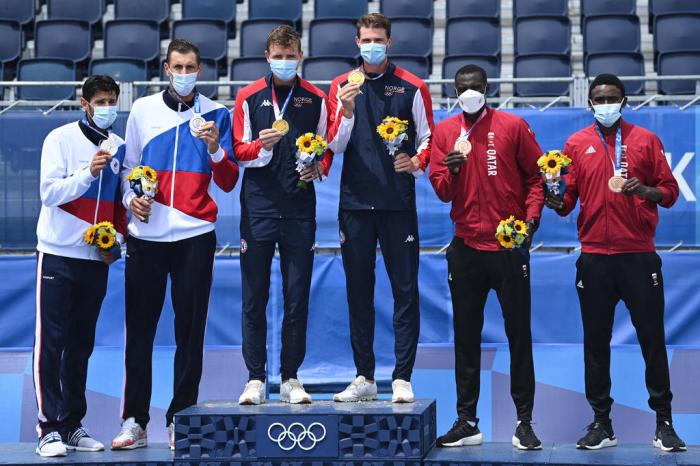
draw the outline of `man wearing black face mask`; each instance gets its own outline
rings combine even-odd
[[[455,224],[455,236],[447,250],[448,277],[453,307],[458,418],[449,432],[437,440],[437,445],[443,447],[478,445],[483,442],[476,415],[480,383],[481,333],[484,317],[484,306],[490,289],[495,289],[502,308],[511,356],[511,393],[516,406],[518,423],[511,443],[519,449],[541,449],[541,444],[531,426],[535,386],[530,325],[530,283],[529,254],[527,250],[502,250],[494,235],[500,220],[513,216],[518,219],[526,219],[529,233],[528,244],[537,228],[544,200],[537,161],[542,152],[526,122],[517,116],[486,107],[485,94],[488,89],[486,72],[476,65],[465,65],[455,75],[455,86],[463,112],[439,123],[435,129],[429,179],[441,201],[452,203],[451,217]]]
[[[682,451],[687,448],[672,426],[671,394],[664,330],[664,297],[661,261],[655,251],[654,236],[658,220],[657,205],[668,208],[674,204],[679,194],[679,188],[666,159],[663,147],[658,137],[645,129],[628,123],[621,118],[621,109],[626,103],[624,86],[617,76],[603,73],[592,82],[589,91],[589,100],[597,122],[573,134],[566,143],[564,151],[572,160],[570,173],[565,176],[568,187],[563,198],[548,194],[545,204],[562,216],[568,215],[575,207],[579,196],[582,202],[577,225],[583,252],[577,262],[576,288],[579,297],[583,322],[586,396],[594,411],[594,421],[588,427],[588,433],[576,443],[579,449],[596,449],[615,446],[617,442],[610,418],[611,405],[610,346],[616,304],[622,299],[628,307],[642,350],[646,366],[646,383],[649,394],[649,406],[656,412],[657,424],[653,445],[665,451]]]

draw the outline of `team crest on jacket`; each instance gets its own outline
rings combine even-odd
[[[112,158],[112,160],[110,164],[111,169],[114,174],[117,175],[119,174],[120,164],[119,160],[116,158]]]
[[[343,231],[344,230],[339,230],[339,240],[341,245],[345,243],[346,239],[345,235]]]
[[[313,104],[313,100],[311,98],[307,97],[294,97],[293,100],[293,106],[296,107],[302,107],[302,105],[311,105]]]
[[[243,254],[247,252],[248,247],[247,243],[245,239],[241,239],[240,246],[240,253]]]

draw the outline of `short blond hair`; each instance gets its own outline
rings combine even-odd
[[[273,29],[268,35],[266,49],[269,52],[271,46],[275,45],[284,48],[291,48],[295,47],[301,52],[301,41],[299,33],[292,27],[288,25],[282,25]]]
[[[360,28],[369,28],[384,29],[386,32],[387,38],[391,38],[391,21],[387,17],[380,13],[370,13],[370,14],[363,16],[359,18],[356,24],[357,33],[357,37],[360,38]]]

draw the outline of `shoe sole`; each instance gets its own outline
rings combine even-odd
[[[44,457],[63,457],[67,456],[67,452],[63,452],[47,453],[48,452],[42,453],[38,447],[37,447],[35,451],[39,456]]]
[[[392,398],[392,403],[413,403],[415,400],[416,399],[396,398],[397,399]]]
[[[266,403],[264,399],[257,403],[256,404],[253,400],[247,399],[245,400],[239,400],[239,405],[246,406],[258,405]]]
[[[346,402],[348,403],[359,402],[376,401],[377,397],[376,393],[375,395],[373,395],[363,396],[351,399],[344,399],[334,396],[333,399],[334,402],[342,402],[340,403]]]
[[[590,446],[578,444],[576,446],[577,449],[594,450],[598,450],[604,448],[612,447],[616,447],[617,445],[617,439],[609,440],[611,439],[605,439],[599,444],[594,446]]]
[[[95,447],[94,448],[82,447],[75,447],[67,445],[66,446],[66,450],[68,451],[85,452],[95,452],[104,451],[104,445],[100,446],[99,448]]]
[[[480,433],[469,437],[465,437],[455,442],[438,444],[439,447],[452,447],[473,446],[477,446],[483,444],[483,435],[484,434]]]
[[[116,446],[112,445],[111,448],[113,450],[131,450],[139,448],[143,448],[147,447],[147,440],[143,439],[135,441],[133,444],[124,446]]]
[[[654,447],[667,452],[672,452],[687,451],[687,447],[665,447],[662,442],[658,439],[654,439],[652,443]]]
[[[512,445],[518,449],[521,450],[540,450],[542,449],[542,445],[534,446],[531,447],[522,445],[519,439],[515,436],[513,436],[512,439]]]
[[[301,400],[293,401],[288,398],[280,398],[280,401],[284,403],[293,404],[311,404],[312,402],[311,398],[309,397],[307,398],[302,398]]]

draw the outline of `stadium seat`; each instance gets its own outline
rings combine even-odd
[[[182,19],[211,19],[222,20],[227,24],[228,38],[233,40],[236,36],[236,4],[229,0],[181,0],[182,10]]]
[[[518,18],[536,16],[555,16],[568,17],[568,0],[513,0],[513,18]]]
[[[76,81],[76,71],[75,62],[68,60],[47,58],[21,59],[18,65],[18,81]],[[39,87],[17,87],[17,99],[28,100],[69,100],[75,98],[75,87],[59,86],[43,86]]]
[[[345,57],[311,57],[304,60],[302,66],[302,75],[305,79],[310,81],[317,80],[326,80],[331,81],[336,77],[356,67],[358,62],[353,59]],[[328,95],[330,87],[328,84],[322,85],[316,85]]]
[[[500,77],[500,61],[498,56],[489,56],[479,55],[475,56],[465,55],[448,56],[443,60],[442,69],[442,75],[443,79],[453,79],[457,71],[462,67],[468,64],[473,64],[479,66],[485,70],[488,79],[495,79]],[[442,86],[442,96],[446,97],[457,98],[453,82]],[[498,96],[500,91],[500,85],[497,83],[489,83],[488,97]]]
[[[168,21],[170,13],[170,0],[150,0],[146,1],[140,0],[114,0],[114,5],[115,19],[126,19],[131,20],[135,19],[155,21],[159,25],[161,38],[166,40],[169,36]]]
[[[146,62],[142,60],[123,58],[104,58],[102,59],[92,59],[89,68],[89,75],[107,75],[112,77],[115,81],[122,82],[147,81],[148,77]],[[145,85],[134,89],[134,95],[138,97],[145,95],[147,88]]]
[[[36,4],[35,0],[4,0],[0,2],[0,20],[18,21],[25,34],[25,39],[28,40],[33,38],[33,24],[35,16],[35,12]]]
[[[658,58],[658,74],[663,76],[676,75],[700,75],[700,51],[694,52],[676,52],[660,54]],[[660,93],[670,95],[694,95],[698,94],[696,82],[691,80],[685,81],[658,81],[657,85]]]
[[[92,37],[90,25],[87,21],[54,19],[35,22],[35,58],[56,58],[73,60],[83,72],[91,53],[92,47]]]
[[[202,58],[200,64],[202,68],[198,77],[198,82],[209,81],[218,81],[219,77],[218,65],[216,61],[208,58]],[[216,99],[218,96],[218,85],[203,85],[197,84],[196,89],[203,95],[211,99]],[[160,72],[160,77],[161,81],[170,81],[164,68],[161,63]]]
[[[653,31],[652,27],[655,16],[663,14],[684,13],[700,13],[700,3],[696,0],[649,0],[648,8],[649,14],[649,32],[652,33]]]
[[[654,49],[656,54],[685,51],[700,51],[700,13],[684,13],[682,14],[675,14],[657,15],[654,20]]]
[[[499,18],[450,18],[447,22],[445,33],[445,48],[447,56],[456,55],[489,55],[496,56],[501,54],[501,30]]]
[[[249,57],[247,58],[239,58],[232,60],[230,68],[230,79],[233,81],[254,81],[270,73],[270,66],[265,58],[257,57]],[[235,96],[240,88],[244,86],[239,85],[231,87],[231,97]]]
[[[380,0],[380,12],[393,20],[395,18],[415,18],[428,19],[432,22],[434,11],[433,0]]]
[[[368,0],[315,0],[314,5],[315,19],[324,18],[349,18],[354,20],[368,13]]]
[[[198,45],[201,57],[215,60],[218,64],[219,74],[224,77],[227,73],[227,55],[228,51],[227,30],[226,22],[220,20],[200,19],[187,19],[173,22],[172,39],[185,39]]]
[[[603,73],[611,73],[620,76],[645,76],[644,61],[644,56],[640,53],[596,53],[587,55],[584,65],[584,70],[587,76],[594,77]],[[639,95],[644,93],[644,81],[624,81],[626,93],[630,95]]]
[[[542,54],[555,54],[568,55],[571,50],[571,24],[568,17],[550,16],[548,17],[528,17],[515,19],[514,28],[515,55]]]
[[[16,21],[0,20],[0,63],[3,67],[3,71],[0,75],[0,80],[10,80],[13,74],[10,69],[14,70],[15,65],[17,61],[21,56],[22,52],[22,32],[20,24]]]
[[[447,19],[462,17],[467,17],[474,18],[478,17],[491,18],[500,18],[501,0],[447,0],[446,8],[447,14]]]
[[[93,29],[92,30],[101,38],[101,20],[104,13],[105,5],[102,1],[88,0],[48,0],[47,7],[48,19],[67,19],[87,21]]]
[[[569,55],[527,55],[523,56],[516,56],[514,63],[514,78],[520,78],[543,77],[570,77],[572,73],[571,62]],[[560,83],[547,82],[543,83],[518,83],[514,84],[514,95],[528,97],[554,97],[569,94],[570,87],[570,83]]]
[[[405,55],[392,55],[390,58],[393,63],[422,79],[428,79],[430,74],[430,64],[427,58],[421,56]]]
[[[309,56],[344,56],[353,58],[359,56],[359,49],[355,42],[356,33],[355,20],[347,18],[323,18],[311,20],[309,28]]]
[[[581,0],[581,12],[582,24],[585,18],[597,16],[616,15],[636,15],[636,0]]]
[[[0,64],[0,78],[3,80],[5,80],[4,67],[4,65],[1,61]],[[0,100],[4,100],[4,87],[2,86],[0,86]]]
[[[113,20],[105,24],[104,54],[105,58],[132,58],[145,60],[149,66],[149,76],[157,75],[158,71],[160,51],[160,36],[158,23],[150,20]]]
[[[291,20],[275,19],[250,19],[242,22],[240,32],[240,57],[259,57],[264,55],[266,49],[267,37],[271,30],[278,26],[284,24],[295,26]]]
[[[431,23],[428,19],[414,18],[401,18],[392,20],[391,24],[392,32],[392,44],[388,53],[398,55],[419,55],[431,59],[432,55],[433,35],[433,28]]]
[[[608,16],[597,16],[586,18],[583,24],[583,47],[584,55],[595,53],[620,52],[641,53],[641,47],[640,28],[639,17],[630,15],[610,15]]]
[[[248,0],[248,19],[283,19],[290,20],[298,31],[301,32],[302,4],[302,0]]]

